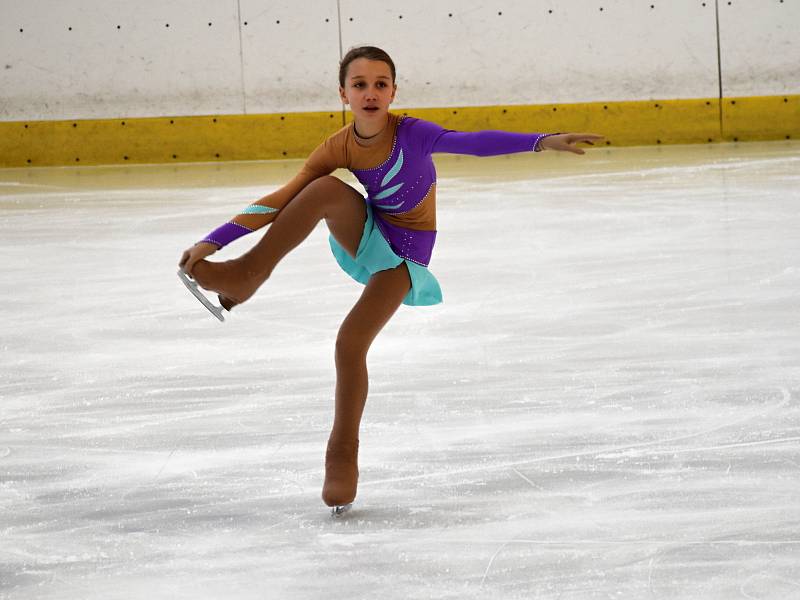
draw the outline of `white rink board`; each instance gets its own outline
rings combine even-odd
[[[242,0],[241,5],[243,59],[247,114],[316,111],[339,111],[343,108],[338,95],[339,32],[336,0],[306,0],[299,2],[288,0],[264,2],[260,0]]]
[[[6,120],[24,119],[103,118],[242,113],[242,98],[236,1],[232,0],[199,3],[195,0],[145,1],[135,3],[113,0],[62,3],[50,0],[13,1],[2,0],[0,48],[0,118]]]
[[[723,97],[766,95],[800,94],[800,0],[771,0],[767,2],[762,0],[738,0],[730,4],[720,1],[720,23],[721,65]]]
[[[354,0],[342,0],[341,8],[343,48],[369,43],[386,47],[399,67],[399,105],[421,107],[520,104],[709,97],[718,95],[716,31],[713,3],[681,0],[653,4],[636,0],[589,2],[582,0],[485,2],[481,0],[467,0],[458,3],[412,0],[402,3],[365,3]]]
[[[145,0],[135,5],[117,0],[62,3],[54,0],[0,1],[0,120],[139,117],[325,111],[342,109],[336,93],[340,49],[369,42],[386,48],[397,62],[400,88],[396,107],[474,106],[715,97],[719,92],[715,3],[696,0],[664,2],[632,0],[530,0],[446,2],[413,0],[404,3],[321,0],[262,2],[255,0],[174,0],[168,3]],[[741,0],[720,3],[722,70],[725,96],[797,93],[800,88],[800,45],[792,33],[800,29],[800,2]]]

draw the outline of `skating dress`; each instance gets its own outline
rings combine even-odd
[[[443,299],[439,283],[428,269],[436,236],[435,194],[436,176],[432,153],[448,153],[487,156],[540,150],[540,140],[552,134],[534,133],[528,134],[497,131],[461,132],[445,129],[430,121],[388,113],[388,125],[380,134],[367,140],[357,137],[352,122],[329,137],[313,151],[298,174],[284,186],[254,203],[202,240],[221,247],[266,225],[309,183],[340,168],[349,169],[366,189],[366,220],[357,253],[354,258],[330,235],[330,245],[337,262],[354,279],[365,285],[373,273],[396,267],[403,262],[407,265],[412,285],[402,303],[415,306],[439,304]]]

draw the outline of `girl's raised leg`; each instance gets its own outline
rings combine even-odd
[[[351,256],[355,256],[363,230],[366,214],[364,198],[354,188],[332,176],[324,176],[309,184],[283,208],[259,242],[239,258],[223,262],[198,261],[192,269],[192,275],[201,287],[219,293],[224,306],[226,302],[232,306],[247,300],[270,275],[280,260],[307,237],[320,220],[324,218],[332,235]]]
[[[378,272],[370,278],[360,298],[342,323],[337,337],[335,355],[337,377],[335,395],[335,413],[332,431],[329,438],[326,455],[326,474],[322,494],[323,501],[330,506],[344,505],[352,502],[356,495],[358,476],[357,458],[359,438],[359,430],[368,392],[367,353],[374,339],[396,311],[412,286],[405,262],[396,268]]]

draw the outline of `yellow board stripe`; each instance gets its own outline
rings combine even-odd
[[[153,163],[304,158],[326,137],[340,128],[350,112],[323,112],[247,115],[0,122],[0,167]],[[800,95],[754,97],[583,103],[524,106],[501,106],[399,109],[392,111],[434,121],[447,128],[468,131],[488,129],[528,132],[587,132],[605,135],[605,145],[617,146],[787,139],[800,139]]]
[[[722,100],[722,128],[724,139],[731,141],[746,141],[788,139],[800,139],[800,96],[796,95],[778,96],[726,98]]]
[[[235,115],[54,121],[0,122],[0,167],[70,165],[125,164],[270,159],[304,157],[329,135],[342,127],[342,112],[290,113],[280,115]]]

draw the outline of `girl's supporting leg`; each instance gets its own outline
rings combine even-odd
[[[344,249],[354,257],[358,247],[366,218],[366,210],[363,196],[351,186],[332,176],[324,176],[310,183],[282,209],[260,241],[246,253],[237,259],[223,262],[198,261],[192,269],[192,275],[201,287],[217,292],[232,304],[241,303],[248,299],[269,276],[280,260],[307,237],[321,219],[325,219],[331,233]]]
[[[348,504],[355,498],[358,478],[357,457],[360,424],[368,393],[367,353],[374,339],[396,311],[411,287],[410,277],[405,262],[396,268],[378,272],[370,278],[360,298],[343,322],[337,336],[335,356],[337,377],[335,396],[335,417],[326,455],[326,475],[322,495],[324,502],[330,506]]]

